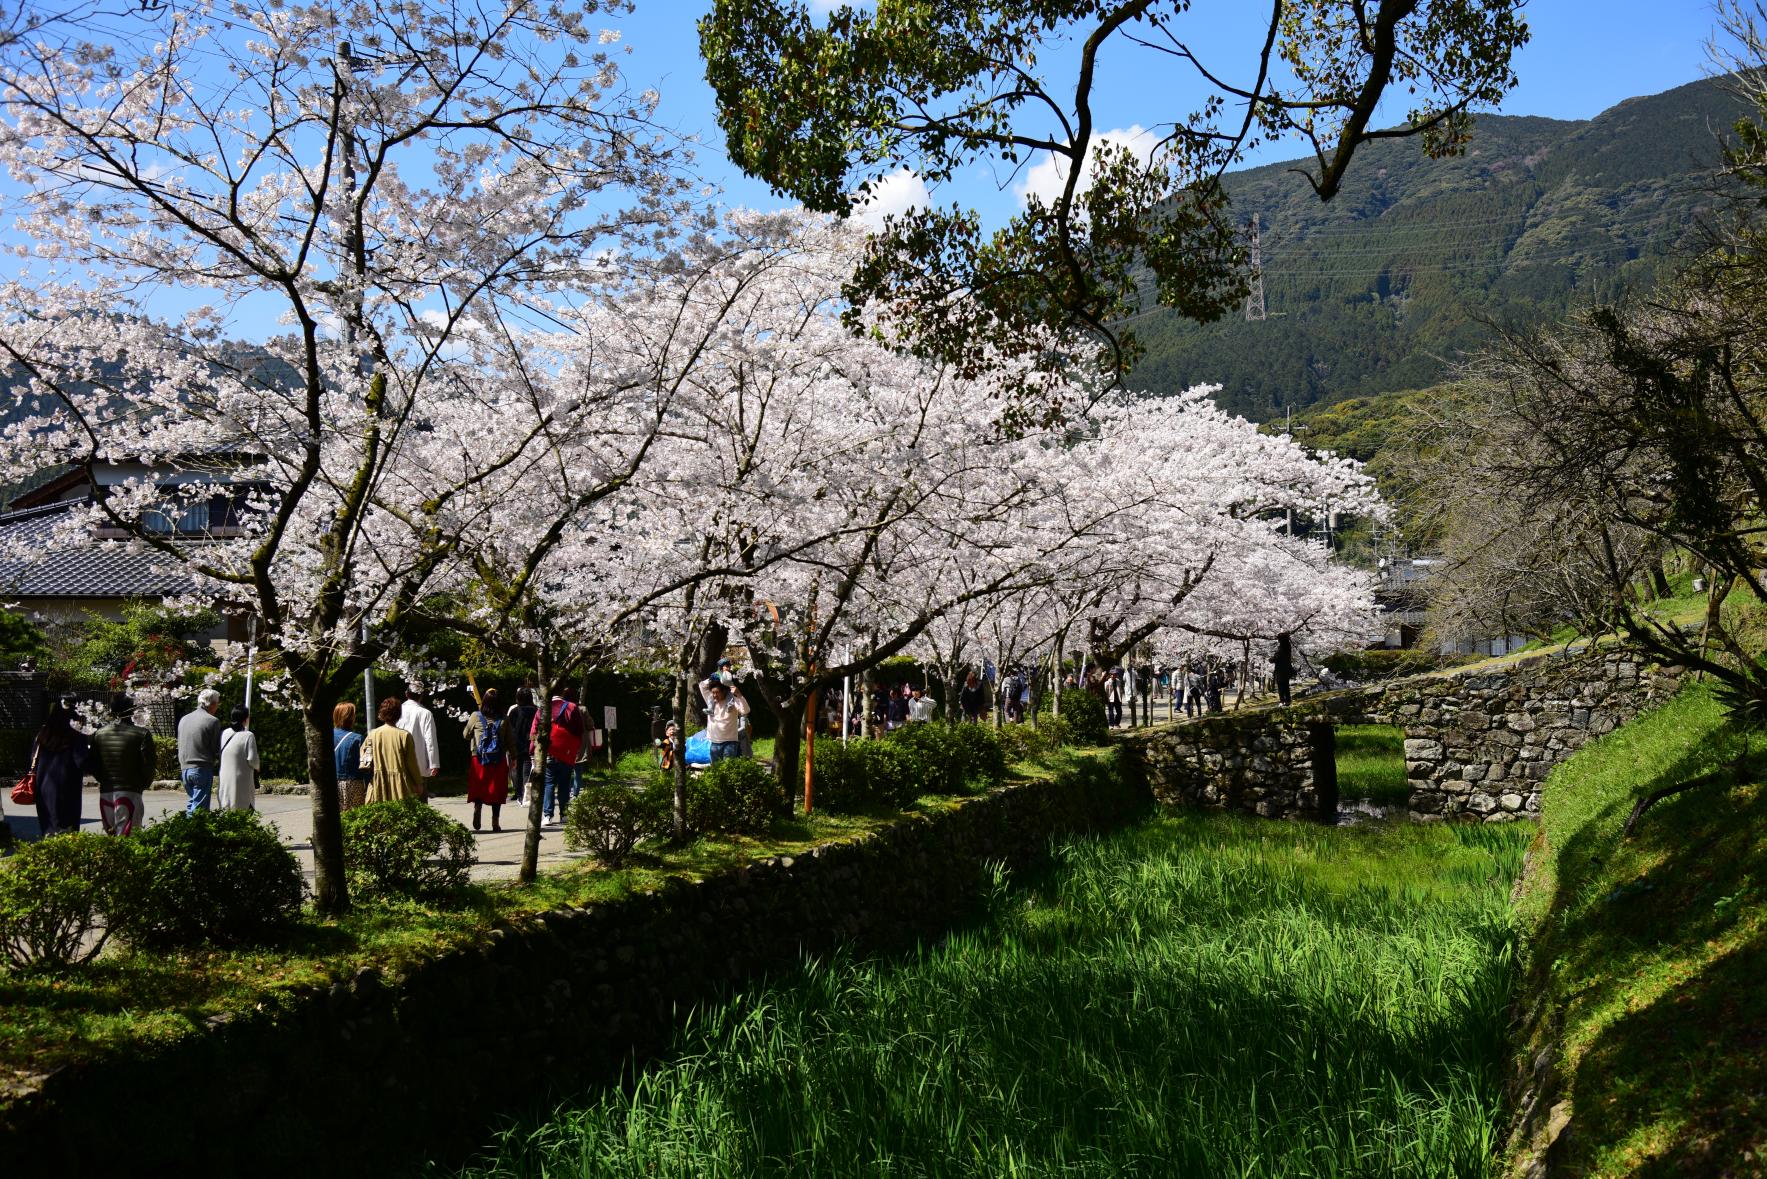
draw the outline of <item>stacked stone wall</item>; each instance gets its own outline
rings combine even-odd
[[[1589,740],[1609,732],[1675,692],[1679,675],[1644,663],[1628,652],[1599,649],[1573,656],[1538,657],[1488,671],[1402,681],[1386,688],[1374,710],[1405,729],[1405,753],[1412,815],[1421,818],[1475,818],[1493,821],[1538,815],[1541,784],[1552,769]]]
[[[728,988],[848,947],[862,953],[908,950],[980,912],[996,863],[1023,870],[1045,859],[1054,838],[1119,826],[1146,815],[1150,800],[1112,757],[1088,759],[1057,777],[1019,782],[797,857],[777,857],[614,901],[549,910],[491,930],[483,941],[440,952],[389,975],[371,967],[332,982],[288,992],[232,1018],[214,1017],[181,1036],[96,1044],[88,1060],[0,1089],[0,1152],[9,1179],[98,1175],[335,1176],[416,1174],[430,1158],[445,1172],[484,1143],[498,1124],[622,1075],[661,1051],[695,1006],[713,1002]],[[127,1132],[98,1133],[113,1110],[126,1110]]]
[[[1238,714],[1226,714],[1149,733],[1136,733],[1125,739],[1131,761],[1139,767],[1150,792],[1161,804],[1242,811],[1273,818],[1320,815],[1329,802],[1335,810],[1335,792],[1321,791],[1314,758],[1315,726],[1282,710],[1257,709]]]
[[[1619,648],[1597,648],[1470,669],[1464,673],[1427,675],[1316,697],[1289,707],[1269,706],[1210,716],[1128,736],[1125,746],[1155,798],[1164,804],[1243,811],[1267,817],[1332,817],[1336,808],[1335,766],[1322,732],[1344,724],[1390,724],[1403,728],[1410,811],[1415,818],[1499,821],[1538,815],[1540,786],[1551,769],[1592,738],[1606,733],[1674,693],[1679,672],[1649,665]]]

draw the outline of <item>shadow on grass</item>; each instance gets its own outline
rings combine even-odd
[[[1767,923],[1760,914],[1767,887],[1767,794],[1753,759],[1742,781],[1726,780],[1666,800],[1647,812],[1629,841],[1618,836],[1635,797],[1708,771],[1740,749],[1735,732],[1723,731],[1687,750],[1661,773],[1608,801],[1559,852],[1561,912],[1545,944],[1559,967],[1571,1036],[1586,1035],[1572,1075],[1574,1122],[1551,1156],[1566,1173],[1709,1176],[1760,1175],[1767,1165]]]

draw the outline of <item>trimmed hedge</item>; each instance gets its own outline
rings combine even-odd
[[[853,813],[907,807],[923,793],[928,772],[919,752],[903,744],[886,740],[859,740],[844,744],[837,741],[819,742],[812,766],[813,805],[835,813]]]
[[[1061,738],[1061,742],[1084,746],[1101,746],[1109,742],[1109,728],[1105,703],[1100,696],[1086,690],[1069,690],[1062,693],[1060,721],[1067,727]],[[1045,723],[1040,713],[1038,722]]]
[[[586,781],[582,791],[571,803],[564,820],[564,835],[567,849],[588,852],[605,864],[616,867],[628,861],[640,840],[668,832],[672,815],[673,793],[669,779],[658,773],[641,788],[603,779]]]
[[[88,831],[64,833],[25,845],[0,869],[0,959],[16,968],[35,966],[59,967],[91,961],[103,950],[130,896],[140,848],[135,842]]]
[[[765,833],[777,818],[789,813],[789,802],[779,780],[756,760],[738,757],[725,759],[710,766],[688,784],[688,823],[694,830],[749,834]]]
[[[262,943],[292,923],[298,916],[305,886],[299,862],[274,829],[252,811],[221,810],[172,815],[152,824],[132,839],[138,844],[137,870],[130,875],[130,887],[134,894],[122,916],[120,934],[131,946],[171,950],[209,944],[228,946]]]
[[[364,900],[417,900],[445,906],[458,902],[470,883],[470,871],[476,859],[474,834],[462,824],[419,799],[380,801],[351,809],[342,816],[344,862],[351,895]]]
[[[973,723],[928,722],[907,725],[890,733],[885,739],[913,752],[921,775],[919,792],[946,795],[966,794],[996,785],[1005,778],[1007,759],[1004,744],[991,728]]]

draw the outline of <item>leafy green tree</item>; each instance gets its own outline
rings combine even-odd
[[[213,666],[214,659],[209,647],[193,637],[216,627],[220,616],[210,609],[182,611],[140,601],[125,604],[118,619],[92,614],[54,627],[49,637],[46,670],[66,687],[102,691],[119,685],[131,676],[163,675],[185,665]]]
[[[885,310],[920,349],[971,370],[999,349],[1045,354],[1051,367],[1065,363],[1047,333],[1092,352],[1112,376],[1125,372],[1135,353],[1134,338],[1111,324],[1140,308],[1149,276],[1159,303],[1198,320],[1214,320],[1244,292],[1238,228],[1229,217],[1221,176],[1262,139],[1297,134],[1313,149],[1307,180],[1322,201],[1337,193],[1357,148],[1374,140],[1419,135],[1434,155],[1463,149],[1474,109],[1494,105],[1515,82],[1510,58],[1528,37],[1519,0],[1270,0],[1260,40],[1248,53],[1241,84],[1221,62],[1205,63],[1189,44],[1183,0],[1032,0],[1006,5],[973,0],[880,0],[868,9],[843,5],[820,24],[804,0],[718,0],[700,26],[702,47],[733,160],[812,209],[846,215],[903,168],[934,185],[979,162],[1012,170],[1052,161],[1057,183],[1027,194],[1024,211],[990,234],[972,210],[925,208],[889,217],[847,289],[855,324],[869,307]],[[1136,48],[1196,74],[1211,94],[1194,113],[1154,103],[1140,123],[1162,129],[1147,143],[1128,142],[1096,124],[1090,103],[1101,56]],[[1379,130],[1371,124],[1384,97],[1403,90],[1415,104],[1401,126]],[[1010,412],[1059,413],[1024,380]],[[1071,77],[1044,70],[1067,42],[1077,47]]]
[[[49,653],[48,639],[42,628],[29,617],[10,611],[0,611],[0,662],[8,666],[13,666],[26,659],[40,659]]]

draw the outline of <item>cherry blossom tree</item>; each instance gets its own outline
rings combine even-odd
[[[11,470],[26,475],[64,464],[89,474],[93,506],[69,516],[57,542],[89,545],[93,527],[108,529],[193,575],[203,596],[259,618],[259,644],[279,659],[302,697],[313,795],[316,903],[326,913],[347,907],[329,726],[331,707],[378,655],[398,642],[426,596],[447,580],[467,539],[500,526],[483,488],[512,481],[589,407],[567,382],[538,381],[522,353],[533,337],[512,329],[606,280],[606,250],[647,251],[687,214],[679,148],[652,125],[655,93],[626,93],[609,34],[588,23],[629,9],[621,0],[556,3],[241,3],[203,3],[41,28],[0,47],[0,157],[20,187],[14,204],[26,245],[1,290],[0,350],[11,363],[21,407],[0,444]],[[166,516],[213,500],[215,482],[229,484],[226,518],[192,544],[165,533]],[[230,339],[240,318],[280,325],[248,348]],[[137,476],[108,487],[101,470],[134,463]]]

